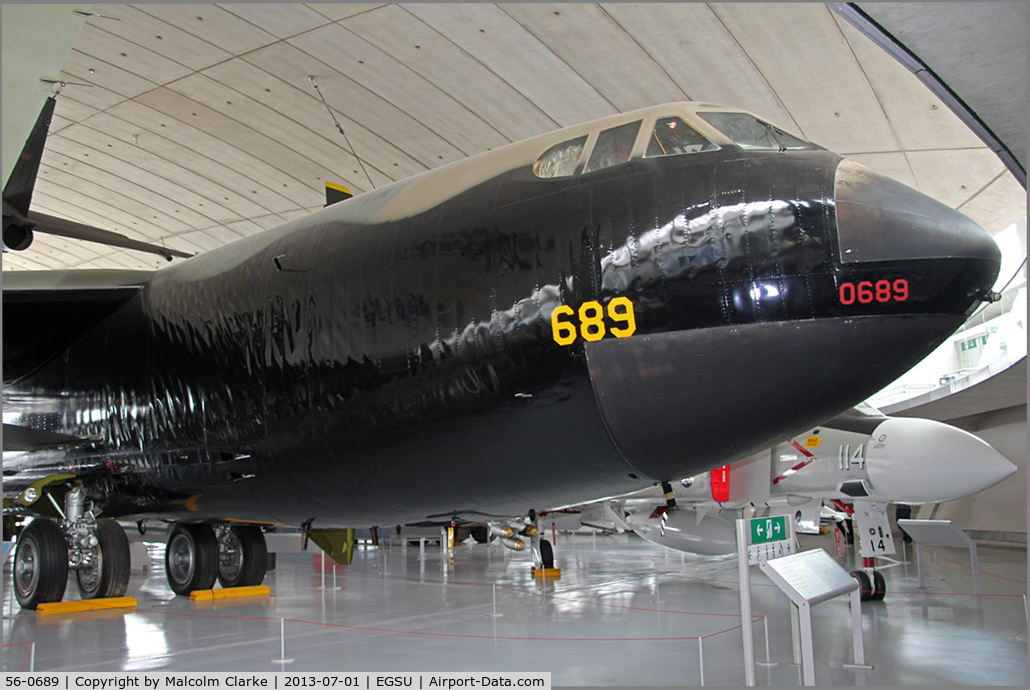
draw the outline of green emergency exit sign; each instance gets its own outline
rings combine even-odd
[[[769,517],[765,518],[751,519],[751,544],[759,544],[786,539],[788,536],[786,526],[786,516],[780,516],[778,517]]]

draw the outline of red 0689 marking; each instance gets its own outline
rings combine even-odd
[[[909,296],[909,285],[907,279],[899,278],[892,282],[888,280],[879,280],[874,283],[870,281],[862,281],[856,284],[849,282],[842,283],[839,288],[839,297],[841,304],[850,305],[857,301],[862,304],[868,304],[874,301],[883,303],[891,301],[906,301]]]

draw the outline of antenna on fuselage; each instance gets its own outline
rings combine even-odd
[[[313,75],[308,75],[309,81],[329,113],[336,127],[344,138],[353,155],[357,160],[371,187],[375,190],[375,186],[370,177],[361,159],[356,155],[355,151],[342,127],[329,106],[316,83]]]

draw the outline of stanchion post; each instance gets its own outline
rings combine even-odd
[[[699,652],[700,683],[701,686],[705,686],[704,669],[703,642],[703,638],[699,636],[698,638]]]
[[[34,673],[35,669],[34,667],[35,657],[35,642],[33,641],[30,648],[30,662],[29,667],[30,665],[29,671]]]
[[[772,662],[770,656],[770,648],[768,628],[768,617],[763,614],[764,642],[766,657],[764,661],[756,661],[757,665],[768,667],[778,666],[780,662]]]
[[[281,653],[280,658],[270,660],[274,663],[285,664],[292,663],[294,659],[285,657],[285,631],[284,618],[280,618]]]
[[[980,582],[978,562],[977,549],[975,543],[974,543],[969,546],[974,588],[974,594],[978,596],[982,594]]]

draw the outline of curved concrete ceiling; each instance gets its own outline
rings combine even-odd
[[[951,3],[942,13],[939,2],[876,3],[831,3],[831,7],[912,71],[960,117],[1005,163],[1025,188],[1026,184],[1027,7],[1025,2],[995,2]]]
[[[325,180],[365,192],[371,184],[308,79],[312,76],[376,186],[558,127],[661,102],[687,99],[739,106],[937,198],[997,232],[1026,214],[1026,193],[1001,162],[919,79],[829,8],[820,4],[350,4],[96,5],[89,18],[57,78],[94,87],[67,86],[60,95],[32,208],[179,250],[199,253],[278,224],[323,205]],[[3,268],[156,268],[165,262],[147,254],[39,235],[30,250],[4,254]]]

